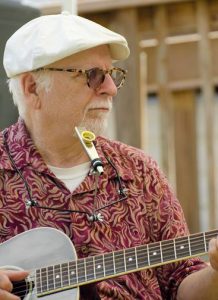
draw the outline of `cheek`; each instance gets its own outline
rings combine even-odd
[[[79,119],[83,118],[87,105],[91,102],[94,97],[95,93],[93,91],[83,84],[79,84],[79,82],[75,82],[71,81],[71,82],[67,84],[57,80],[54,85],[51,91],[47,95],[46,99],[47,103],[44,104],[46,111],[51,110],[53,115],[59,119],[63,119],[63,115],[68,120],[73,117],[75,119]]]

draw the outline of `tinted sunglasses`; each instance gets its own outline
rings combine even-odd
[[[86,70],[72,68],[42,68],[44,67],[34,70],[37,71],[47,71],[45,70],[54,71],[60,71],[73,73],[77,73],[85,75],[86,77],[88,87],[89,87],[95,90],[99,88],[102,83],[104,82],[106,74],[110,75],[114,83],[118,89],[122,86],[125,80],[126,75],[127,71],[117,67],[114,67],[108,70],[104,70],[99,68],[93,68]]]

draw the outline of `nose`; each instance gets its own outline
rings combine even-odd
[[[108,94],[108,95],[113,97],[116,96],[117,92],[117,88],[113,80],[109,74],[107,74],[106,73],[105,78],[103,82],[100,86],[96,91],[96,93],[100,95],[101,94]]]

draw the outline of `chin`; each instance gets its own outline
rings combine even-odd
[[[78,126],[83,127],[84,127],[88,130],[93,132],[96,136],[104,134],[108,126],[108,119],[104,119],[106,118],[102,119],[91,119],[85,120]]]

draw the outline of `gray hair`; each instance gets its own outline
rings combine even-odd
[[[19,74],[7,80],[8,84],[9,90],[12,95],[15,106],[17,106],[18,110],[20,116],[24,119],[26,110],[26,108],[24,100],[24,93],[21,84],[21,78],[22,74]],[[41,71],[37,71],[39,72],[31,72],[31,73],[35,80],[37,87],[37,91],[44,89],[48,93],[52,86],[52,76],[47,72]]]

